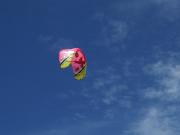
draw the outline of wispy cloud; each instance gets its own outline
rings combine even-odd
[[[140,115],[133,123],[132,121],[132,127],[124,134],[131,135],[178,135],[180,131],[180,122],[179,124],[180,117],[179,112],[179,108],[180,88],[179,90],[180,82],[180,65],[176,55],[171,54],[169,57],[164,57],[160,56],[158,60],[159,61],[152,64],[146,66],[145,71],[149,78],[148,87],[147,89],[138,91],[141,93],[138,98],[143,98],[144,95],[144,102],[149,101],[144,109],[140,109],[137,111],[141,114]],[[164,59],[159,59],[162,58]]]
[[[132,135],[178,135],[179,133],[179,123],[176,116],[176,112],[175,112],[171,109],[165,108],[167,109],[163,109],[158,107],[150,107],[144,111],[144,115],[138,120],[135,122],[134,123],[133,128],[128,131],[127,134]]]
[[[122,21],[118,20],[109,20],[107,25],[103,27],[102,31],[102,35],[106,38],[108,39],[111,44],[118,43],[119,43],[124,39],[127,37],[128,31],[128,27],[126,23]]]
[[[70,39],[62,38],[61,37],[57,39],[52,45],[52,49],[55,50],[59,50],[63,48],[70,48],[74,47],[77,43],[77,42]]]
[[[40,35],[39,39],[38,39],[40,42],[41,43],[44,45],[45,45],[52,51],[56,51],[56,52],[60,50],[60,49],[67,48],[72,48],[78,45],[78,42],[71,39],[66,38],[57,36],[49,35]]]
[[[148,69],[155,78],[155,86],[150,87],[146,89],[145,97],[152,98],[152,99],[155,98],[162,100],[166,100],[164,101],[170,100],[174,101],[175,100],[179,100],[180,96],[180,88],[179,90],[180,84],[180,64],[172,61],[164,62],[160,61],[152,65]]]
[[[180,10],[179,6],[180,8],[180,1],[178,0],[150,0],[159,6],[159,15],[163,17],[169,19],[167,20],[173,21],[177,19],[179,19]]]
[[[148,12],[154,12],[154,16],[160,17],[170,20],[168,21],[173,21],[179,18],[180,8],[179,9],[180,3],[180,1],[178,0],[145,0],[147,1],[142,0],[130,1],[132,0],[130,0],[124,1],[118,1],[113,4],[112,8],[114,11],[114,7],[117,11],[118,12],[123,14],[126,13],[126,15],[134,15],[138,16],[138,19],[142,14],[146,14]]]
[[[110,17],[109,17],[103,13],[97,13],[95,16],[95,20],[100,22],[101,24],[100,32],[98,38],[97,36],[97,40],[95,40],[95,44],[99,45],[100,46],[106,47],[111,50],[114,51],[118,51],[120,49],[124,48],[124,40],[127,38],[129,30],[128,24],[123,20],[119,19],[114,19]]]
[[[95,79],[91,82],[90,86],[85,86],[84,90],[82,91],[84,96],[85,96],[91,100],[93,104],[94,103],[97,106],[98,103],[101,107],[102,104],[107,105],[122,105],[123,107],[123,103],[124,103],[124,108],[127,104],[127,102],[122,102],[122,101],[127,100],[127,97],[123,96],[122,93],[123,92],[127,90],[127,86],[124,84],[123,83],[122,78],[120,74],[116,74],[118,73],[115,68],[111,67],[110,67],[106,69],[102,69],[96,73]],[[129,102],[128,105],[127,107],[129,107]]]

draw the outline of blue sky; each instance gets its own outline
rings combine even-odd
[[[105,0],[34,0],[29,1],[19,0],[7,0],[0,2],[0,59],[1,63],[0,72],[0,134],[5,135],[178,135],[180,131],[180,56],[180,0],[113,0],[109,1]],[[73,77],[71,68],[64,70],[59,69],[58,56],[58,51],[63,48],[72,48],[79,47],[85,52],[88,62],[87,77],[81,81],[76,81]]]

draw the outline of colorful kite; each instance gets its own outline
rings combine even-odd
[[[62,49],[59,53],[59,57],[60,67],[64,69],[65,68],[70,67],[68,66],[72,65],[72,67],[75,79],[79,80],[83,79],[86,75],[86,73],[87,63],[86,58],[84,54],[80,48],[75,48],[71,49]]]

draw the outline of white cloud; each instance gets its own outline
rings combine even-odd
[[[127,86],[126,85],[121,82],[123,82],[120,74],[116,74],[119,73],[112,67],[110,67],[106,69],[101,69],[99,72],[98,70],[94,80],[91,83],[89,87],[87,86],[86,85],[83,91],[83,95],[90,99],[92,102],[92,103],[97,105],[99,103],[101,107],[102,104],[107,105],[119,105],[123,106],[123,104],[125,105],[124,107],[128,104],[128,108],[130,104],[127,102],[123,101],[125,100],[129,100],[125,97],[123,97],[121,93],[126,90],[127,90]]]
[[[118,83],[118,82],[121,78],[121,76],[117,74],[115,74],[115,71],[109,70],[104,69],[105,73],[103,73],[101,74],[100,72],[100,76],[96,78],[95,79],[92,85],[94,87],[92,88],[99,89],[106,87],[107,89],[107,85],[108,86],[113,83]],[[101,72],[102,70],[103,70],[102,68]]]
[[[104,46],[113,51],[117,51],[121,48],[124,48],[124,43],[123,43],[126,38],[128,35],[129,30],[128,29],[128,25],[125,21],[117,19],[114,19],[106,18],[102,16],[101,15],[101,20],[105,21],[103,23],[99,37],[97,40],[98,41],[95,41],[97,45]]]
[[[108,26],[110,31],[109,36],[110,38],[112,43],[116,43],[120,42],[127,37],[128,31],[128,27],[126,23],[122,21],[115,20],[111,20],[108,25],[107,28]],[[108,34],[107,35],[108,37]]]
[[[154,78],[156,83],[155,86],[150,87],[146,89],[145,93],[145,97],[150,98],[157,98],[162,100],[169,101],[179,100],[180,96],[180,64],[170,61],[166,63],[160,61],[155,64],[151,65],[150,68],[147,69],[152,72],[149,73],[152,74]]]
[[[70,39],[61,38],[57,38],[59,39],[56,39],[53,43],[51,47],[52,50],[59,50],[63,48],[73,48],[77,43],[77,42]]]
[[[138,91],[141,93],[139,99],[142,95],[145,96],[143,105],[147,107],[147,108],[142,111],[140,108],[138,111],[141,115],[136,119],[129,131],[128,131],[124,134],[133,135],[178,135],[180,131],[180,117],[179,113],[180,109],[179,107],[180,91],[180,64],[178,60],[177,60],[179,56],[178,54],[172,53],[168,54],[168,57],[160,53],[158,59],[164,58],[153,64],[148,65],[145,69],[145,73],[147,73],[147,75],[149,82],[147,82],[147,89]]]
[[[171,21],[173,21],[177,19],[179,19],[180,10],[179,5],[180,7],[180,1],[178,0],[144,0],[134,0],[136,1],[127,0],[126,2],[120,1],[117,2],[113,4],[112,9],[112,10],[116,9],[118,12],[123,14],[126,13],[126,15],[134,15],[138,17],[142,14],[149,12],[155,12],[154,15],[156,16],[165,18]],[[151,7],[153,7],[154,10],[152,11]]]
[[[113,109],[109,109],[105,111],[104,118],[110,119],[114,119],[115,115],[115,111]]]
[[[107,104],[105,105],[110,105],[114,103],[115,101],[115,103],[118,102],[118,103],[122,101],[119,99],[122,91],[127,89],[126,86],[122,85],[115,84],[117,85],[109,84],[113,86],[112,87],[105,91],[104,94],[103,98],[102,99],[103,103]]]
[[[150,0],[159,6],[159,14],[165,18],[169,19],[170,21],[174,21],[174,20],[179,18],[180,10],[180,1],[178,0]]]
[[[179,124],[177,120],[173,120],[175,119],[169,115],[173,112],[171,110],[167,110],[158,108],[156,107],[152,107],[154,108],[150,108],[145,111],[145,115],[139,120],[134,123],[134,127],[130,130],[129,134],[134,135],[178,135],[179,126],[177,125]]]
[[[78,43],[75,41],[71,39],[61,37],[57,37],[52,35],[40,35],[39,40],[41,43],[47,45],[51,51],[59,51],[60,49],[67,48],[74,48],[72,47],[77,46]]]

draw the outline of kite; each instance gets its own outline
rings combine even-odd
[[[86,75],[87,62],[86,57],[82,50],[79,48],[74,48],[72,49],[64,49],[60,50],[59,54],[59,58],[60,66],[62,69],[69,67],[71,65],[72,67],[75,79],[80,80],[84,79],[84,78]]]

